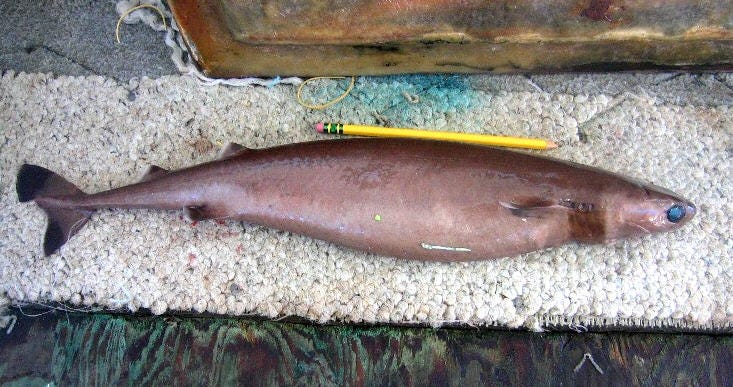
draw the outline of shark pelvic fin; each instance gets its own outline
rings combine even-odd
[[[191,221],[201,221],[206,220],[218,218],[217,214],[216,214],[208,210],[206,206],[188,206],[183,208],[184,213],[185,217]]]

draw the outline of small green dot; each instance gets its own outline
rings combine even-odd
[[[376,214],[374,217],[374,220],[378,222],[382,220],[382,219],[380,214]]]

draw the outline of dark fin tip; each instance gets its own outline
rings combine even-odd
[[[55,174],[51,171],[42,167],[30,164],[24,164],[20,169],[17,176],[16,189],[19,202],[26,202],[35,199],[38,193],[44,188],[49,177]]]
[[[44,240],[44,252],[45,256],[49,256],[53,254],[60,249],[61,246],[66,242],[66,238],[63,230],[60,224],[54,219],[49,217],[48,224]]]
[[[44,240],[44,252],[47,257],[56,252],[73,236],[82,229],[91,215],[91,211],[77,210],[73,209],[45,208],[46,213],[48,217],[48,224]]]

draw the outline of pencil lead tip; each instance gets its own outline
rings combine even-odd
[[[560,146],[556,143],[551,141],[547,141],[546,149],[554,149],[559,147]]]

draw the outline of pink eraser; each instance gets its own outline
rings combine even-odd
[[[324,123],[322,122],[320,122],[315,125],[315,127],[316,131],[322,133],[324,132]]]

